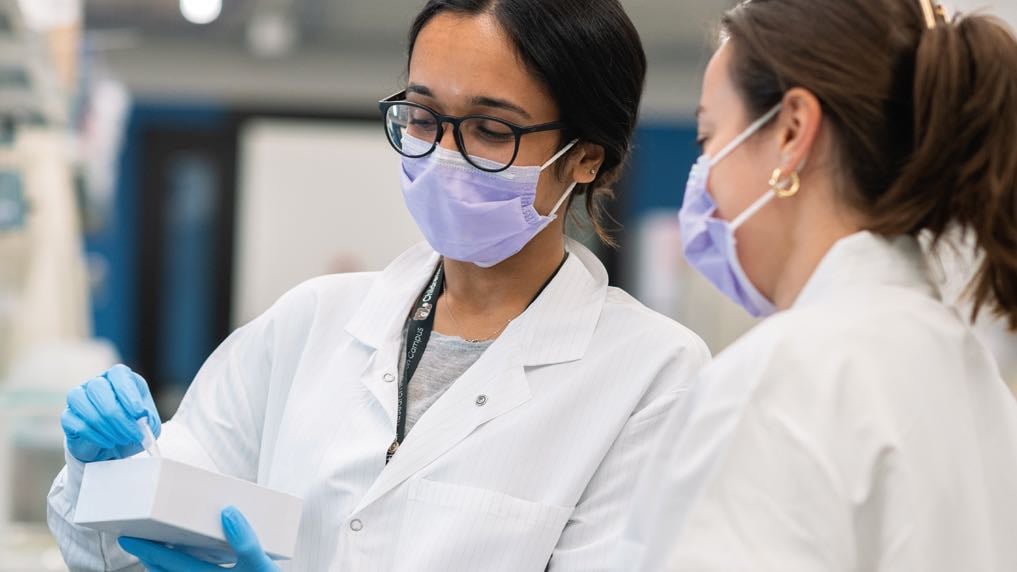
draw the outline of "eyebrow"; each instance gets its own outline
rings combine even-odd
[[[705,110],[705,109],[702,105],[698,106],[696,112],[695,111],[695,116],[697,120],[701,117]]]
[[[485,96],[476,96],[470,99],[470,103],[475,106],[506,110],[513,112],[527,119],[531,118],[530,114],[520,106],[506,100]],[[417,84],[410,84],[406,89],[406,93],[412,93],[431,98],[434,98],[434,94],[428,87]]]
[[[471,103],[476,106],[507,110],[515,113],[527,119],[531,118],[530,114],[521,107],[508,101],[489,97],[478,96],[472,99]]]
[[[424,96],[433,98],[433,94],[431,90],[425,86],[416,84],[410,84],[406,89],[406,93],[413,93]]]

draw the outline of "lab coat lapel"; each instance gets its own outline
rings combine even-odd
[[[578,242],[568,239],[567,246],[570,256],[556,277],[548,286],[544,292],[519,319],[522,357],[524,366],[539,366],[578,360],[584,356],[592,340],[605,303],[608,287],[608,275],[602,264],[596,256]]]
[[[440,257],[425,242],[412,248],[391,263],[380,275],[356,313],[346,326],[346,332],[364,345],[374,350],[360,377],[361,381],[384,409],[391,421],[394,431],[396,415],[397,385],[400,369],[399,360],[402,342],[402,331],[411,307],[433,274]]]
[[[532,398],[530,382],[526,368],[580,360],[587,351],[603,308],[607,290],[607,273],[594,255],[577,243],[569,241],[570,258],[539,299],[507,328],[503,334],[465,374],[421,417],[389,464],[359,504],[357,511],[364,509],[447,452],[487,422],[509,413]]]
[[[515,341],[519,338],[518,334],[500,339],[420,418],[388,465],[360,503],[359,510],[372,503],[447,452],[482,425],[513,410],[531,398],[530,388]]]

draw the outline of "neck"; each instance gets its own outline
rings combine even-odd
[[[782,310],[790,308],[795,302],[823,259],[838,241],[860,231],[863,225],[857,216],[850,214],[842,207],[838,208],[832,200],[826,204],[835,206],[824,216],[811,216],[803,217],[804,223],[796,226],[792,234],[792,247],[779,278],[775,286],[774,303]]]
[[[508,326],[509,322],[523,313],[559,266],[565,254],[562,226],[554,223],[537,236],[518,254],[491,268],[480,268],[473,264],[450,260],[445,261],[445,293],[438,299],[435,326],[437,332],[470,340],[487,340],[498,336]]]
[[[461,314],[465,317],[491,315],[499,316],[508,311],[522,312],[559,266],[565,254],[563,236],[560,229],[555,232],[556,225],[552,225],[531,241],[517,254],[492,268],[482,268],[470,263],[450,260],[445,260],[446,295],[453,300],[457,317]]]

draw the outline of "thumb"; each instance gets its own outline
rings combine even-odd
[[[224,532],[227,540],[237,554],[238,559],[237,568],[246,567],[242,569],[262,572],[266,572],[277,569],[261,548],[255,532],[249,523],[239,510],[232,506],[226,508],[221,515]]]

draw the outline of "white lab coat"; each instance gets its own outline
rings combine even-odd
[[[338,275],[312,280],[284,296],[271,310],[231,336],[207,361],[160,441],[163,454],[303,497],[305,501],[295,559],[283,568],[302,571],[523,572],[550,570],[606,570],[624,524],[640,466],[645,463],[665,414],[682,407],[691,377],[710,359],[705,345],[690,331],[640,305],[630,296],[608,286],[605,269],[589,251],[570,240],[571,256],[544,293],[420,419],[388,467],[384,455],[393,439],[402,330],[410,307],[433,273],[438,256],[423,244],[409,251],[380,274]],[[117,570],[132,563],[113,541],[69,524],[79,484],[81,464],[72,461],[55,483],[50,499],[50,524],[72,569]]]
[[[864,232],[838,242],[821,263],[792,309],[764,322],[706,367],[690,399],[690,413],[672,418],[637,492],[636,508],[617,559],[618,570],[826,572],[857,571],[946,572],[1014,572],[1017,563],[1017,405],[1000,378],[995,362],[954,310],[940,301],[917,241],[907,237],[889,240]]]

